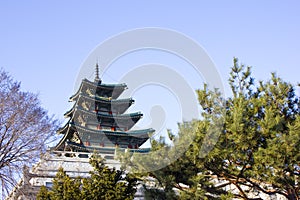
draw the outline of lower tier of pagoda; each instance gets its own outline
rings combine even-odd
[[[136,149],[122,148],[101,147],[95,147],[85,146],[70,142],[68,142],[65,151],[56,151],[56,150],[52,148],[51,151],[53,153],[60,157],[70,157],[85,158],[89,158],[91,154],[96,153],[100,154],[105,160],[115,160],[117,156],[123,153],[149,153],[151,150],[151,148],[140,148]]]
[[[69,144],[78,146],[78,148],[83,147],[89,149],[101,148],[105,147],[112,148],[120,147],[121,148],[138,149],[142,144],[146,142],[154,131],[154,129],[146,129],[138,130],[122,131],[100,130],[92,129],[71,123],[70,123],[63,137],[55,148],[56,151],[65,151]]]

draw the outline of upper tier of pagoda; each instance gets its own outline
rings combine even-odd
[[[78,105],[85,109],[89,111],[94,111],[107,112],[107,110],[111,110],[113,114],[114,113],[121,114],[125,112],[134,102],[134,100],[130,98],[122,99],[112,99],[110,98],[97,96],[93,94],[88,94],[84,92],[83,92],[75,98],[74,97],[74,101],[77,101],[77,105]],[[65,117],[69,117],[70,112],[73,112],[73,107],[71,110],[65,113]]]
[[[57,151],[68,151],[89,152],[93,150],[101,152],[113,151],[116,147],[123,148],[127,148],[137,150],[149,137],[154,131],[153,129],[134,130],[130,130],[141,118],[143,114],[139,112],[125,114],[126,110],[135,102],[132,98],[118,99],[122,92],[127,88],[126,84],[103,84],[98,75],[98,66],[96,66],[96,77],[94,82],[84,79],[82,81],[78,90],[74,95],[70,97],[69,101],[75,103],[69,111],[65,113],[65,117],[69,118],[69,120],[64,127],[60,128],[57,132],[64,135],[59,142],[53,149]]]
[[[80,93],[84,93],[92,97],[96,97],[95,98],[99,97],[111,99],[115,99],[119,97],[123,91],[127,88],[127,85],[125,83],[121,84],[103,84],[102,81],[93,82],[88,80],[89,79],[83,79],[80,86],[79,90],[72,96],[71,96],[69,101],[76,101]]]

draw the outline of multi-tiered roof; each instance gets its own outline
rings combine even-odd
[[[58,144],[54,148],[55,151],[88,152],[98,151],[100,153],[105,153],[114,152],[117,146],[120,149],[129,149],[132,151],[144,151],[138,148],[149,139],[150,134],[154,132],[154,129],[130,130],[143,115],[142,113],[138,112],[134,113],[124,114],[127,109],[134,103],[134,100],[130,98],[124,99],[118,99],[122,92],[127,88],[126,84],[103,84],[99,78],[98,71],[98,66],[96,66],[96,77],[94,82],[84,79],[82,81],[79,89],[76,94],[70,97],[70,102],[75,102],[71,110],[65,113],[65,117],[69,117],[69,121],[63,127],[58,130],[58,133],[64,135]]]

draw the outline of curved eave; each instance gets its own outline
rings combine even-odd
[[[154,130],[150,128],[151,129],[146,129],[130,131],[115,131],[103,130],[99,130],[89,129],[89,128],[78,125],[75,125],[76,129],[80,132],[81,131],[87,133],[100,134],[116,136],[125,137],[130,137],[145,138],[149,138],[149,135],[154,132]]]
[[[69,102],[71,102],[75,100],[81,92],[83,85],[83,81],[82,81],[79,88],[76,93],[69,98]]]
[[[149,153],[151,150],[151,148],[139,148],[137,149],[129,149],[130,152],[144,153]]]
[[[69,102],[77,101],[75,100],[77,99],[79,94],[81,93],[81,89],[79,89],[76,93],[69,98]]]
[[[70,125],[68,122],[64,127],[68,127],[66,129],[66,131],[64,135],[58,143],[54,148],[55,150],[59,150],[61,146],[62,147],[64,145],[65,141],[69,138],[71,134],[72,134],[74,133],[70,131],[71,126]]]
[[[70,110],[65,113],[64,114],[65,119],[67,117],[72,117],[74,110],[74,105]]]
[[[155,130],[151,128],[146,129],[134,130],[132,130],[126,131],[126,133],[133,135],[137,134],[136,135],[143,133],[147,133],[148,135],[153,133],[154,131],[155,133]]]
[[[69,120],[64,126],[60,128],[56,131],[58,135],[59,134],[62,134],[67,131],[70,125],[71,118],[70,120],[69,118]]]
[[[85,99],[92,100],[90,101],[96,102],[108,104],[130,104],[130,105],[135,102],[134,101],[132,98],[118,99],[113,99],[102,97],[94,96],[96,95],[91,96],[81,93],[80,96],[81,97]]]
[[[135,118],[140,118],[144,115],[140,112],[136,112],[127,114],[106,114],[91,112],[83,109],[77,106],[74,109],[74,111],[70,113],[73,113],[77,111],[79,111],[89,115],[95,116],[103,118],[118,119]]]
[[[110,104],[118,106],[118,105],[121,106],[119,105],[124,105],[127,107],[123,109],[122,108],[121,112],[125,111],[131,106],[134,101],[133,99],[129,98],[127,99],[114,100],[108,101],[104,101],[100,103],[103,103]],[[69,110],[65,113],[64,114],[65,117],[71,117],[73,113],[76,109],[86,111],[86,112],[90,112],[90,111],[85,110],[81,108],[75,104],[74,105],[70,110]],[[83,97],[91,100],[93,99],[85,96],[82,96]],[[129,114],[121,114],[119,115],[123,115],[125,116]],[[91,113],[94,115],[96,113],[92,112]],[[95,101],[95,99],[92,100]],[[115,116],[115,114],[112,115]]]
[[[116,84],[104,84],[101,82],[95,82],[89,81],[89,80],[85,78],[82,82],[84,82],[92,86],[105,89],[111,89],[120,88],[120,89],[122,88],[126,89],[127,87],[128,86],[124,83]]]
[[[98,114],[97,115],[97,116],[105,118],[117,119],[136,118],[140,118],[144,115],[140,112],[134,112],[136,113],[122,114],[100,114],[102,113]]]

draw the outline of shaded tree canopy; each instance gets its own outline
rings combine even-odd
[[[199,103],[202,108],[202,119],[186,123],[180,125],[178,134],[172,135],[171,139],[176,146],[171,146],[160,141],[153,141],[152,146],[153,156],[146,157],[136,155],[125,162],[128,168],[136,171],[140,180],[144,182],[144,186],[151,199],[229,199],[233,198],[250,199],[261,199],[260,195],[281,195],[291,200],[300,199],[300,118],[300,105],[299,98],[295,92],[295,86],[279,78],[275,73],[271,74],[270,80],[257,82],[251,75],[251,67],[245,67],[235,57],[229,80],[233,95],[225,100],[217,90],[208,90],[206,84],[203,89],[197,91]],[[161,169],[149,172],[145,167],[150,163],[154,165],[161,161],[155,151],[163,147],[167,147],[165,151],[159,151],[164,160],[171,160],[178,149],[187,146],[185,136],[194,136],[192,141],[183,155],[174,162]],[[152,184],[156,187],[149,187],[149,177],[153,178]],[[211,144],[215,148],[202,148]],[[129,156],[125,154],[124,159]]]
[[[113,200],[129,200],[133,199],[136,192],[137,179],[130,174],[125,174],[125,171],[121,170],[117,170],[114,168],[110,168],[104,164],[104,160],[98,155],[94,154],[90,159],[90,163],[95,170],[90,172],[91,177],[83,178],[70,178],[62,168],[60,168],[53,181],[53,187],[49,190],[43,185],[37,195],[37,200],[74,200],[79,199],[88,200],[92,199],[107,200],[115,199]]]
[[[47,143],[49,143],[57,128],[57,121],[47,115],[46,110],[41,107],[40,102],[37,95],[29,92],[25,92],[21,91],[19,82],[14,81],[10,75],[2,69],[0,69],[0,153],[0,170],[1,192],[3,196],[15,185],[17,180],[20,178],[20,174],[24,165],[30,165],[36,162],[40,158],[40,154],[45,151]]]
[[[63,169],[64,168],[59,168],[58,172],[53,180],[53,186],[51,190],[50,191],[44,186],[41,187],[39,192],[37,195],[37,200],[78,200],[82,199],[81,193],[79,188],[81,183],[81,179],[80,178],[74,179],[70,178]]]

